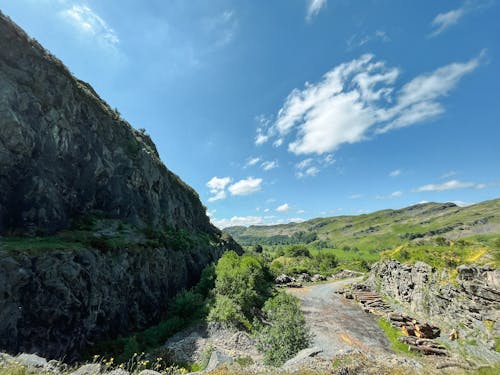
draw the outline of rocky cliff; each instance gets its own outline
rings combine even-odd
[[[213,231],[196,193],[163,165],[149,136],[134,129],[103,101],[89,85],[75,78],[64,65],[7,18],[0,13],[0,192],[0,235],[6,231],[41,232],[51,233],[68,226],[73,218],[97,209],[112,217],[120,218],[137,225],[168,226],[193,230]]]
[[[394,260],[386,260],[374,264],[367,280],[366,284],[388,297],[421,319],[428,320],[450,331],[454,329],[463,337],[467,336],[471,337],[470,341],[482,340],[489,349],[495,350],[495,339],[500,339],[500,270],[485,266],[461,265],[455,270],[436,270],[426,263],[417,262],[413,265],[403,264]],[[497,360],[500,359],[500,354],[486,353]]]
[[[104,102],[89,85],[75,78],[65,66],[0,12],[0,350],[34,352],[47,356],[73,358],[92,341],[146,327],[160,319],[170,298],[196,281],[203,267],[219,258],[225,249],[242,250],[232,239],[211,225],[197,194],[164,166],[150,137],[143,132],[135,130]],[[88,224],[84,231],[81,227],[82,220]]]

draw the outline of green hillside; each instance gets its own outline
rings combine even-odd
[[[498,263],[498,257],[500,237],[500,198],[465,207],[460,207],[452,203],[423,203],[397,210],[390,209],[356,216],[342,216],[314,219],[303,222],[269,226],[231,227],[224,229],[241,244],[248,247],[261,244],[267,250],[274,251],[296,244],[305,244],[312,253],[327,250],[335,254],[340,261],[350,262],[363,261],[373,262],[384,256],[405,260],[419,259],[440,265],[448,258],[448,266],[469,260],[479,263]]]

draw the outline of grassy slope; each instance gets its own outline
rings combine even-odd
[[[496,241],[500,238],[500,198],[465,207],[459,207],[453,204],[430,203],[420,204],[398,210],[385,210],[357,216],[343,216],[313,219],[302,223],[294,223],[283,225],[239,227],[232,227],[224,229],[240,243],[247,246],[259,243],[267,245],[274,243],[268,241],[275,236],[290,236],[298,232],[315,233],[318,238],[307,245],[314,252],[327,250],[335,253],[339,260],[349,263],[357,260],[376,261],[381,255],[408,261],[418,259],[431,262],[435,258],[440,260],[433,263],[437,266],[451,264],[455,262],[499,263]],[[438,246],[433,239],[442,236],[452,241]],[[456,241],[461,238],[466,238],[467,242],[458,246]]]

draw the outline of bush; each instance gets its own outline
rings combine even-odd
[[[302,245],[296,245],[289,247],[286,252],[287,256],[292,257],[307,257],[311,258],[311,254],[306,246]]]
[[[253,256],[249,255],[238,256],[234,251],[229,251],[220,259],[216,267],[216,273],[215,292],[216,296],[226,296],[232,300],[235,304],[247,318],[251,317],[252,308],[261,306],[269,295],[271,277],[269,272],[261,260]]]
[[[209,296],[211,290],[214,289],[215,285],[216,276],[215,265],[211,264],[204,269],[201,274],[200,279],[198,283],[194,288],[195,292],[201,295],[206,298]]]
[[[202,295],[192,291],[184,291],[177,295],[176,297],[170,305],[168,311],[170,316],[178,316],[188,320],[200,316],[204,306],[204,299]]]
[[[282,365],[285,361],[293,356],[301,350],[309,346],[311,339],[310,333],[306,325],[304,317],[300,309],[300,303],[297,298],[282,292],[266,302],[263,310],[271,324],[262,328],[259,333],[258,340],[258,347],[260,351],[264,353],[264,358],[266,363],[271,365],[278,366]]]
[[[210,311],[208,317],[208,321],[213,322],[219,323],[249,330],[251,329],[251,325],[249,321],[242,312],[241,307],[232,299],[228,296],[222,295],[217,295],[216,297],[215,304]]]

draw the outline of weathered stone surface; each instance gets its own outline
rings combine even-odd
[[[124,219],[133,224],[160,228],[166,226],[206,232],[214,231],[196,192],[162,164],[155,146],[148,135],[134,129],[103,101],[89,85],[75,78],[64,65],[0,13],[0,235],[8,230],[26,232],[52,232],[67,227],[75,217],[96,210],[102,211],[110,217]]]
[[[39,254],[21,250],[14,254],[5,250],[0,237],[0,348],[15,354],[19,352],[35,353],[54,358],[73,358],[78,351],[101,338],[144,328],[158,320],[165,310],[167,301],[180,291],[197,281],[202,268],[219,258],[225,249],[242,250],[235,242],[212,225],[196,192],[162,164],[155,146],[148,135],[134,129],[103,101],[89,85],[75,78],[61,62],[45,50],[0,12],[0,236],[9,234],[49,234],[68,227],[75,218],[98,212],[108,218],[115,218],[141,228],[182,230],[207,240],[188,249],[175,251],[168,248],[126,249],[106,253],[93,249],[66,251],[54,250]]]
[[[292,358],[285,362],[285,363],[282,367],[283,369],[287,369],[293,366],[295,366],[299,364],[309,357],[312,357],[322,352],[322,349],[321,349],[317,347],[311,347],[313,348],[308,348],[304,349],[299,352]]]
[[[101,369],[101,365],[97,363],[93,363],[91,364],[87,364],[82,366],[75,371],[70,373],[69,375],[94,375],[99,374]]]
[[[449,278],[448,271],[437,271],[425,263],[417,262],[412,266],[402,264],[394,260],[380,261],[373,266],[366,284],[397,301],[419,316],[439,324],[454,328],[460,325],[473,329],[483,331],[486,337],[500,335],[500,327],[498,323],[500,319],[500,270],[486,267],[471,265],[463,265],[457,268],[458,274],[454,284]],[[486,328],[485,320],[491,322],[493,328]]]

